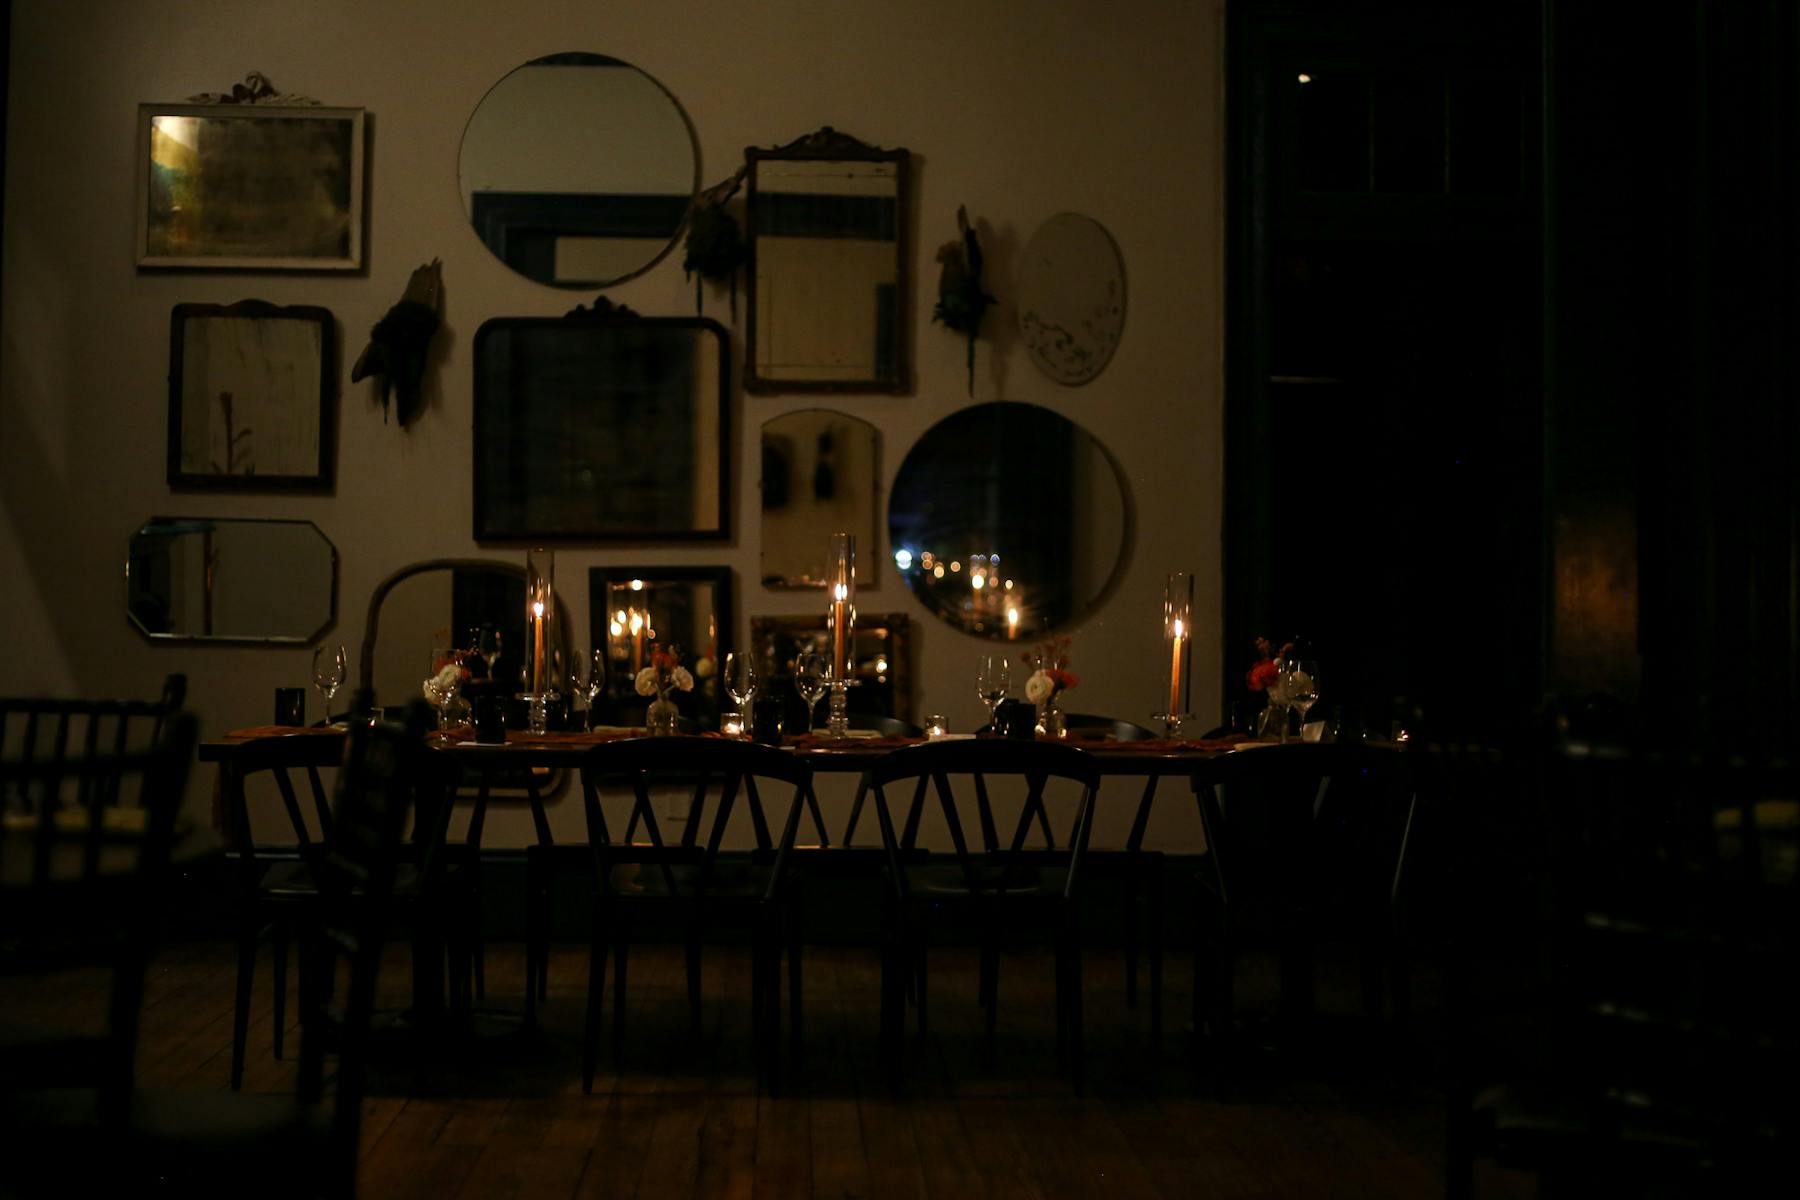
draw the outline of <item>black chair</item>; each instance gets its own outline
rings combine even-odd
[[[1791,763],[1577,742],[1550,749],[1518,803],[1471,818],[1462,850],[1474,869],[1459,904],[1478,916],[1452,978],[1448,1192],[1467,1196],[1476,1152],[1538,1174],[1544,1194],[1740,1195],[1764,1190],[1800,1136],[1800,1110],[1791,1091],[1800,1057],[1793,1021],[1800,995],[1792,964],[1800,947],[1800,882],[1795,875],[1795,808],[1800,805],[1800,782]],[[1499,874],[1487,866],[1486,831],[1517,820],[1537,835],[1533,887],[1511,891],[1503,908],[1474,888]],[[1486,931],[1504,923],[1533,931],[1534,987],[1498,996],[1485,982],[1509,966],[1491,961]],[[1529,1046],[1510,1043],[1498,1033],[1521,1025],[1533,1031]]]
[[[313,809],[308,819],[285,766],[286,749],[270,745],[265,758],[252,749],[239,756],[233,767],[242,782],[266,771],[277,785],[293,841],[259,841],[254,835],[246,808],[228,812],[225,824],[239,910],[239,923],[230,1084],[234,1091],[242,1086],[250,1007],[258,946],[267,941],[272,949],[273,1054],[280,1060],[284,1052],[288,946],[295,925],[309,922],[320,897],[316,876],[319,857],[330,846],[336,830],[316,764],[306,766]],[[471,978],[478,988],[481,974],[475,969],[480,923],[474,871],[447,841],[451,802],[443,765],[424,754],[409,760],[421,776],[411,782],[424,790],[411,843],[403,848],[390,903],[406,916],[415,933],[415,947],[425,953],[448,952],[449,999],[453,1013],[463,1017],[470,1007]],[[353,731],[368,724],[366,695],[359,695],[348,727]],[[432,970],[437,965],[420,962],[414,969]]]
[[[1280,1011],[1290,1033],[1301,1031],[1313,1013],[1313,947],[1333,936],[1354,942],[1361,951],[1364,1007],[1368,1017],[1381,1018],[1384,976],[1391,960],[1395,882],[1400,875],[1408,796],[1401,782],[1396,754],[1349,743],[1289,743],[1217,756],[1192,771],[1192,781],[1207,844],[1198,875],[1194,999],[1195,1032],[1210,1031],[1222,1080],[1236,1050],[1235,978],[1237,954],[1251,936],[1272,936],[1280,952]]]
[[[406,724],[352,722],[337,782],[330,837],[311,859],[312,899],[295,929],[301,964],[301,1045],[297,1088],[293,1095],[216,1092],[141,1092],[136,1095],[125,1162],[135,1182],[177,1195],[212,1195],[248,1186],[260,1194],[313,1197],[354,1195],[371,1021],[383,946],[399,864],[401,839],[418,782],[426,773],[423,736],[432,718],[421,701],[410,709]]]
[[[769,746],[718,738],[664,737],[605,742],[584,755],[581,772],[585,811],[596,886],[582,1064],[583,1091],[591,1091],[598,1055],[609,946],[614,956],[613,1059],[622,1061],[631,926],[639,908],[658,907],[671,913],[683,924],[691,1023],[700,1028],[700,945],[709,922],[732,911],[749,918],[752,945],[752,1033],[759,1069],[772,1089],[779,1080],[780,962],[784,938],[788,939],[791,1002],[797,1026],[801,1000],[801,959],[791,917],[788,866],[813,773],[805,761]],[[672,778],[690,790],[685,821],[679,840],[665,840],[651,800],[651,789]],[[726,832],[741,792],[754,829],[754,847],[745,859],[721,860]],[[792,789],[774,836],[759,793],[759,779]]]
[[[919,1035],[928,1032],[927,925],[934,910],[959,909],[974,915],[982,934],[979,999],[986,1009],[990,1045],[997,1017],[999,936],[1003,928],[1034,917],[1046,923],[1055,936],[1058,1056],[1079,1091],[1083,1084],[1081,950],[1078,922],[1079,883],[1100,783],[1099,767],[1085,752],[1059,743],[990,738],[933,742],[894,751],[872,767],[868,774],[888,861],[890,896],[883,960],[882,1030],[888,1068],[895,1083],[900,1079],[904,997],[909,979],[913,985]],[[1026,846],[1035,822],[1047,822],[1043,791],[1049,779],[1066,779],[1082,786],[1071,839],[1061,848],[1036,849]],[[936,796],[953,844],[955,862],[941,866],[913,861],[928,786]],[[999,777],[1023,781],[1027,792],[1011,831],[1003,840],[988,784]],[[915,783],[903,826],[897,826],[886,793],[891,785]],[[951,777],[968,778],[973,804],[959,803]],[[972,838],[964,820],[977,821],[978,842]]]
[[[73,968],[100,968],[111,975],[106,1015],[100,1030],[72,1025],[64,1013],[46,1014],[39,1025],[22,1025],[13,1014],[0,1015],[0,1129],[8,1143],[0,1186],[30,1194],[39,1186],[65,1194],[105,1164],[65,1156],[55,1138],[72,1133],[120,1138],[127,1123],[145,969],[161,920],[182,793],[197,736],[196,719],[177,710],[183,690],[180,676],[172,676],[160,702],[0,700],[0,974],[28,979]]]

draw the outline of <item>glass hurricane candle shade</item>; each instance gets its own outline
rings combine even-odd
[[[554,590],[554,551],[546,548],[528,550],[526,566],[526,630],[524,694],[529,697],[542,697],[556,691],[551,677],[555,613]]]
[[[1170,572],[1166,578],[1163,608],[1162,638],[1168,667],[1165,710],[1154,715],[1163,721],[1165,736],[1177,736],[1189,715],[1189,659],[1192,628],[1193,578],[1187,572]]]
[[[827,729],[833,736],[844,736],[848,731],[846,687],[854,672],[855,578],[855,537],[848,533],[837,533],[832,536],[827,564],[827,582],[830,600],[827,616],[831,645],[831,665],[830,704]]]

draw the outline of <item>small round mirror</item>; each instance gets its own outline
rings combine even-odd
[[[459,156],[459,187],[467,215],[482,242],[507,265],[536,282],[574,288],[604,287],[643,273],[666,253],[680,231],[698,186],[698,155],[693,133],[675,98],[653,78],[627,63],[596,54],[568,53],[537,59],[512,71],[489,91],[467,123]]]
[[[1110,235],[1100,224],[1085,216],[1065,212],[1049,218],[1032,236],[1023,252],[1018,289],[1018,318],[1023,341],[1033,361],[1053,380],[1068,385],[1084,384],[1098,375],[1112,355],[1121,335],[1125,311],[1125,283],[1122,259]]]
[[[1128,524],[1125,485],[1110,455],[1090,434],[1057,412],[1030,404],[1002,402],[978,405],[952,414],[926,432],[905,457],[891,491],[889,525],[896,568],[920,601],[949,624],[973,635],[1002,639],[1027,639],[1086,614],[1107,590],[1123,560]]]

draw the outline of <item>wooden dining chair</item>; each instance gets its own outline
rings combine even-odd
[[[428,778],[423,737],[432,719],[422,700],[411,706],[405,723],[352,723],[335,788],[331,833],[310,861],[314,897],[293,928],[301,959],[301,1040],[297,1086],[293,1094],[252,1094],[212,1091],[141,1091],[135,1094],[123,1165],[134,1191],[150,1188],[169,1195],[218,1195],[233,1190],[292,1197],[354,1197],[371,1023],[384,941],[401,863],[401,839],[422,778]]]
[[[803,759],[768,746],[738,740],[676,736],[622,740],[598,745],[584,755],[580,775],[595,882],[595,902],[583,1047],[583,1091],[591,1091],[598,1059],[609,950],[613,961],[612,1061],[621,1062],[625,1047],[628,963],[633,923],[642,910],[657,908],[673,913],[683,928],[691,1028],[700,1029],[701,945],[710,924],[734,912],[748,920],[752,947],[752,1039],[759,1073],[772,1091],[778,1086],[780,1070],[780,970],[784,939],[788,941],[791,1010],[798,1026],[802,980],[800,950],[788,909],[791,899],[789,864],[813,774]],[[652,801],[653,790],[672,781],[688,795],[680,836],[666,839]],[[722,857],[731,821],[741,798],[754,834],[747,856]],[[766,812],[758,782],[788,793],[785,805]]]
[[[900,1083],[906,989],[911,981],[920,1038],[928,1033],[928,947],[933,919],[951,915],[972,917],[981,934],[978,1000],[986,1010],[986,1033],[991,1047],[997,1023],[1000,935],[1034,919],[1052,930],[1055,942],[1056,1039],[1059,1064],[1067,1069],[1077,1090],[1084,1086],[1081,949],[1078,921],[1081,875],[1100,784],[1100,768],[1087,753],[1061,743],[1000,739],[929,742],[891,752],[871,767],[868,775],[888,864],[889,887],[882,975],[882,1028],[884,1053],[892,1082]],[[1069,841],[1040,849],[1029,843],[1045,809],[1044,787],[1052,779],[1068,780],[1081,788]],[[918,833],[928,795],[935,797],[952,842],[955,861],[944,865],[916,861]],[[1022,784],[1026,794],[1007,830],[989,785],[1003,779]],[[912,794],[902,823],[897,823],[888,791]],[[960,795],[951,780],[963,781]]]
[[[1364,1012],[1379,1019],[1391,941],[1395,881],[1400,875],[1407,799],[1394,753],[1348,743],[1291,743],[1244,750],[1211,758],[1193,768],[1191,779],[1207,844],[1196,888],[1194,1015],[1196,1032],[1210,1032],[1221,1079],[1228,1074],[1237,1050],[1235,988],[1238,953],[1252,937],[1272,937],[1280,953],[1280,1014],[1294,1031],[1313,1015],[1313,947],[1332,938],[1347,938],[1361,949]]]

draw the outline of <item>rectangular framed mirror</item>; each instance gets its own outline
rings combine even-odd
[[[606,683],[597,705],[604,723],[635,726],[644,724],[644,711],[652,697],[639,694],[634,682],[656,651],[674,649],[695,681],[692,690],[671,695],[691,731],[717,730],[724,692],[720,669],[733,645],[732,573],[729,567],[606,566],[589,569],[590,646],[607,652]]]
[[[850,713],[891,717],[913,722],[910,621],[905,613],[858,613],[854,633],[855,680],[845,693]],[[805,651],[829,652],[830,644],[823,604],[816,615],[762,615],[751,617],[751,637],[766,694],[780,696],[789,705],[788,719],[796,722],[794,728],[804,728],[805,715],[794,686],[794,661]]]
[[[723,540],[729,536],[727,331],[704,318],[643,318],[603,302],[559,318],[495,318],[480,326],[474,344],[474,536],[478,539],[617,541]]]
[[[127,566],[127,617],[140,633],[151,639],[306,644],[316,639],[335,622],[339,562],[335,547],[311,521],[158,516],[142,524],[130,538]]]
[[[761,433],[761,580],[769,588],[825,588],[831,534],[843,532],[853,533],[865,551],[857,556],[856,581],[858,588],[875,587],[881,554],[877,524],[880,435],[874,424],[844,413],[825,409],[801,409],[765,421]]]
[[[775,149],[747,148],[750,293],[748,298],[745,385],[749,391],[904,392],[909,388],[910,362],[907,354],[909,151],[879,149],[827,127]]]

